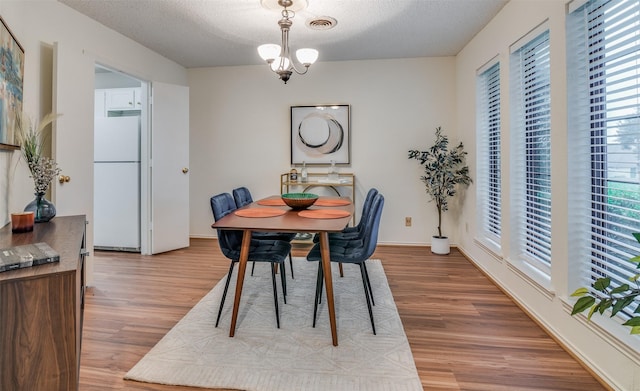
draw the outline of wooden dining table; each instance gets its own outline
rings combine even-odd
[[[303,212],[294,210],[279,202],[281,196],[272,196],[254,202],[229,214],[212,224],[212,228],[216,229],[243,230],[243,236],[239,262],[236,288],[229,337],[234,336],[248,257],[252,232],[277,232],[318,233],[321,253],[327,304],[333,345],[338,347],[338,341],[334,302],[328,233],[341,231],[347,226],[354,211],[354,204],[346,197],[319,197],[315,204]],[[278,215],[271,216],[277,210]],[[251,211],[247,209],[258,209]]]

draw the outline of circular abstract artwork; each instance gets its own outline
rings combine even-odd
[[[317,113],[313,112],[305,116],[298,126],[298,137],[302,144],[309,149],[321,154],[329,154],[338,151],[342,146],[344,139],[344,131],[342,126],[330,113]]]
[[[292,106],[291,111],[291,164],[298,164],[304,163],[311,164],[328,164],[332,161],[338,164],[350,164],[349,129],[349,105],[343,105],[326,106]]]

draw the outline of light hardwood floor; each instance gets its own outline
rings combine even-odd
[[[418,371],[425,390],[485,390],[489,391],[524,390],[566,390],[585,391],[610,389],[602,385],[455,249],[447,256],[432,255],[426,247],[379,246],[373,258],[381,259],[412,349]],[[124,381],[123,376],[228,272],[228,260],[221,255],[216,240],[192,239],[189,248],[154,256],[125,253],[96,252],[94,282],[87,295],[83,333],[80,379],[80,390],[198,390],[193,388],[169,386]],[[293,256],[304,256],[308,248],[296,246]]]

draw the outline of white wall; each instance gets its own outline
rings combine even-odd
[[[33,118],[38,119],[52,110],[53,50],[54,43],[72,47],[89,59],[92,75],[94,61],[145,80],[187,85],[187,74],[184,68],[54,0],[28,1],[2,0],[0,4],[0,14],[25,50],[24,95],[23,109]],[[0,152],[0,225],[7,223],[9,212],[20,211],[33,197],[33,183],[25,166],[19,158],[20,152]],[[88,113],[80,112],[81,108],[74,107],[67,110],[58,122],[58,131],[68,134],[80,134],[93,131],[93,111]],[[94,78],[66,84],[64,90],[69,92],[66,98],[93,100]],[[92,258],[88,257],[88,282],[92,280]],[[90,188],[86,190],[87,204],[92,204],[93,192]],[[91,249],[92,241],[91,224],[87,232],[87,244]],[[91,222],[92,210],[83,211]],[[92,148],[92,145],[82,145],[77,148]],[[81,96],[86,92],[86,98]]]
[[[435,127],[441,125],[456,139],[455,111],[455,63],[453,57],[392,60],[316,63],[305,76],[294,75],[286,86],[265,66],[189,69],[191,137],[190,143],[191,169],[191,236],[214,237],[214,232],[210,227],[213,219],[208,200],[214,194],[231,191],[237,186],[247,186],[255,198],[280,193],[279,175],[290,170],[290,106],[324,104],[349,104],[351,108],[351,167],[340,167],[340,172],[351,172],[356,174],[358,210],[369,188],[377,187],[386,197],[379,237],[381,243],[425,244],[435,232],[435,206],[428,203],[420,177],[421,169],[418,163],[407,159],[408,149],[423,149],[432,141]],[[404,227],[405,216],[413,216],[413,227]],[[309,172],[326,172],[327,168],[310,167]],[[445,228],[452,232],[453,224],[447,221]]]
[[[0,4],[0,14],[25,50],[24,103],[25,112],[37,119],[51,110],[51,95],[53,48],[54,41],[82,48],[100,63],[150,81],[160,81],[183,85],[187,84],[186,69],[123,36],[84,16],[54,0],[30,1],[3,0]],[[8,222],[8,212],[20,210],[33,198],[32,180],[28,176],[28,171],[21,163],[17,164],[19,152],[10,153],[0,152],[0,190],[0,225]],[[71,129],[67,131],[92,131],[92,129]],[[86,86],[77,86],[77,90],[86,90]]]
[[[585,323],[581,317],[570,317],[570,301],[566,298],[575,289],[568,286],[570,256],[567,249],[567,147],[565,28],[565,0],[516,1],[507,4],[502,10],[464,49],[456,58],[457,98],[457,116],[460,128],[465,130],[460,136],[469,149],[472,175],[476,177],[475,92],[476,70],[498,54],[501,62],[502,192],[503,208],[502,251],[495,255],[478,244],[474,234],[478,228],[475,187],[470,187],[463,211],[464,220],[469,222],[469,233],[465,233],[465,225],[458,225],[459,246],[472,260],[578,357],[617,390],[640,390],[640,344],[638,338],[629,336],[628,329],[615,324],[612,320],[593,317],[599,325]],[[509,225],[509,113],[509,46],[545,20],[549,21],[551,46],[552,160],[552,275],[550,284],[537,282],[519,272],[517,260],[511,256],[509,246],[511,231]]]

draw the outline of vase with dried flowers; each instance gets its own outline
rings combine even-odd
[[[34,182],[35,199],[25,206],[24,211],[34,211],[34,221],[37,223],[50,221],[56,214],[55,205],[45,198],[46,193],[52,181],[61,171],[56,162],[52,159],[43,155],[44,149],[44,145],[47,140],[47,135],[45,132],[46,127],[56,120],[59,114],[50,113],[46,115],[40,120],[38,124],[34,124],[28,116],[23,114],[19,117],[16,135],[16,141],[21,147],[22,156],[27,164]]]

